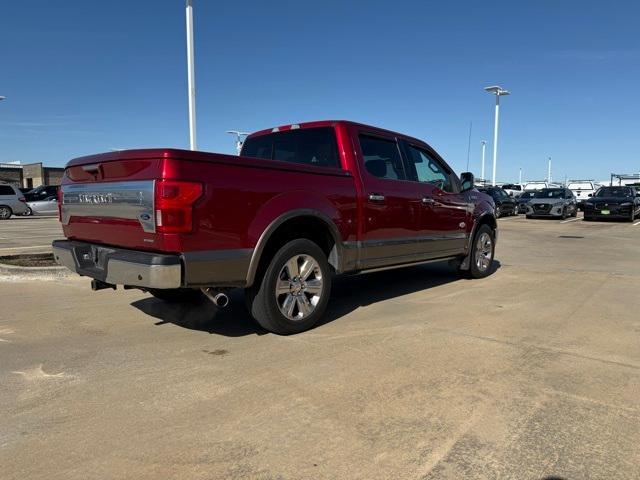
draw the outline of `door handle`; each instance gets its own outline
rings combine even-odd
[[[384,202],[385,200],[385,196],[381,194],[373,193],[368,195],[368,197],[370,201],[377,202]]]
[[[429,197],[423,197],[422,199],[422,203],[425,205],[430,205],[435,204],[435,200]]]

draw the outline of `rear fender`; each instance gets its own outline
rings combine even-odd
[[[305,192],[288,192],[272,199],[260,208],[248,230],[248,242],[255,245],[247,275],[247,286],[251,286],[254,282],[258,267],[265,247],[274,233],[283,223],[298,217],[314,217],[322,221],[327,227],[334,241],[335,247],[330,256],[330,260],[338,273],[344,270],[344,252],[343,235],[339,228],[347,226],[340,213],[331,203],[322,197]],[[294,204],[299,208],[290,209]]]

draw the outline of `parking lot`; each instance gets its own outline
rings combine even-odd
[[[53,240],[63,238],[61,226],[58,220],[57,216],[32,216],[28,217],[20,216],[13,216],[10,220],[1,222],[0,225],[0,256],[11,255],[22,253],[38,253],[51,251],[51,243]]]
[[[107,478],[270,479],[319,478],[497,479],[501,478],[630,479],[640,477],[640,316],[640,254],[640,224],[526,219],[522,216],[500,219],[496,272],[486,280],[461,280],[447,265],[435,264],[337,279],[327,322],[309,332],[288,337],[266,334],[251,323],[240,292],[233,295],[230,308],[217,312],[209,302],[190,307],[165,304],[139,291],[91,291],[87,279],[0,283],[0,406],[0,462],[3,479],[103,479]],[[24,236],[35,250],[57,236],[55,219],[18,219],[0,223],[1,251],[14,248],[14,238]]]

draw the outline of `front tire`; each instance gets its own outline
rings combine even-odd
[[[485,224],[478,229],[471,246],[469,276],[475,279],[484,278],[491,274],[493,261],[495,250],[495,232],[489,226]]]
[[[331,289],[331,270],[325,254],[318,245],[308,239],[297,239],[287,243],[275,253],[261,279],[256,279],[256,283],[246,291],[247,306],[254,319],[265,329],[280,335],[290,335],[310,329],[321,319],[327,306]]]

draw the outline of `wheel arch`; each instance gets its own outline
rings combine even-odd
[[[337,273],[343,272],[344,248],[339,230],[329,216],[318,210],[307,208],[293,210],[282,214],[270,223],[260,236],[252,255],[247,273],[246,286],[250,287],[264,268],[267,260],[286,242],[296,238],[306,238],[317,243],[327,256],[329,263]]]

